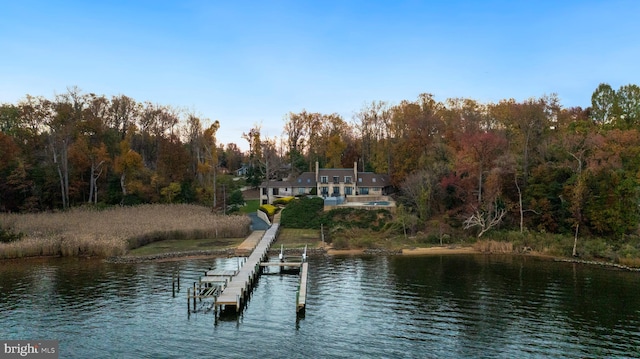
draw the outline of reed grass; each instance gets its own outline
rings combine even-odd
[[[76,208],[64,212],[25,214],[0,214],[0,221],[3,227],[24,235],[22,239],[8,243],[0,243],[0,259],[17,258],[35,256],[98,256],[105,257],[125,254],[127,250],[156,241],[168,239],[222,238],[245,237],[249,232],[250,219],[245,216],[225,216],[212,214],[209,208],[195,205],[180,204],[170,205],[153,204],[131,207],[116,207],[104,210],[98,210],[90,208]]]
[[[485,253],[497,253],[504,254],[513,252],[513,243],[509,242],[501,242],[490,240],[481,240],[483,241],[478,241],[472,246],[476,250]]]

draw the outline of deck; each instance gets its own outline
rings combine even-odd
[[[264,234],[240,269],[237,272],[229,281],[215,301],[215,307],[219,309],[222,308],[235,307],[237,313],[241,307],[246,300],[249,294],[253,284],[256,281],[260,271],[260,264],[268,258],[268,252],[271,245],[275,240],[280,223],[274,223]]]

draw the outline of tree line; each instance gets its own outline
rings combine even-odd
[[[216,142],[216,133],[220,124],[179,109],[147,102],[142,103],[124,95],[109,97],[84,92],[74,87],[50,99],[28,95],[17,104],[1,104],[0,112],[0,211],[37,211],[67,208],[85,203],[115,205],[162,202],[200,202],[216,206],[216,195],[221,192],[216,174],[227,168],[239,168],[243,161],[243,153],[235,144],[221,145]]]
[[[316,161],[323,167],[352,167],[356,162],[360,170],[390,174],[400,205],[398,215],[413,233],[424,230],[435,222],[472,231],[478,236],[495,227],[569,234],[584,234],[618,238],[637,233],[639,217],[640,145],[640,87],[632,84],[615,89],[603,83],[594,90],[589,108],[563,107],[555,94],[523,100],[506,99],[495,103],[482,103],[465,97],[438,101],[429,93],[393,105],[379,100],[365,105],[348,121],[338,115],[302,111],[285,115],[281,138],[262,138],[257,124],[241,137],[249,143],[249,151],[243,154],[235,144],[218,145],[215,136],[219,122],[204,126],[206,119],[166,106],[139,102],[122,95],[110,99],[73,88],[51,100],[28,96],[17,104],[5,104],[0,107],[0,171],[1,209],[5,211],[26,211],[64,208],[82,203],[130,204],[148,202],[200,202],[219,206],[221,171],[248,164],[248,182],[257,187],[265,179],[276,180],[314,169]]]
[[[590,108],[563,107],[555,94],[519,101],[507,99],[494,103],[483,103],[467,98],[452,98],[440,103],[430,94],[422,94],[414,101],[405,100],[394,106],[380,100],[366,105],[348,123],[339,116],[307,112],[289,113],[285,119],[282,146],[286,161],[294,171],[312,170],[315,160],[325,167],[351,167],[357,162],[360,170],[389,174],[398,191],[399,215],[412,231],[424,231],[435,223],[467,229],[479,236],[492,228],[500,227],[522,231],[528,230],[575,235],[579,233],[620,239],[626,235],[637,234],[639,217],[640,160],[640,87],[632,84],[613,90],[609,84],[600,84],[593,93]]]

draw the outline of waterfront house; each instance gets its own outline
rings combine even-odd
[[[391,187],[390,179],[388,175],[369,172],[358,172],[356,162],[352,168],[320,168],[317,161],[315,172],[305,172],[293,179],[278,181],[266,181],[261,184],[260,193],[261,204],[272,203],[275,199],[290,196],[317,194],[333,204],[340,204],[346,200],[361,201],[369,201],[378,199],[389,194]]]

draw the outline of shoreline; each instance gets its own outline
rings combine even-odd
[[[640,272],[640,268],[630,267],[616,263],[558,257],[536,252],[514,253],[483,252],[470,247],[445,247],[435,246],[433,247],[419,247],[399,250],[379,249],[348,249],[340,250],[329,247],[321,248],[315,248],[307,250],[308,256],[351,256],[374,255],[399,256],[423,256],[446,255],[507,255],[526,256],[551,261],[603,267],[618,270]],[[170,252],[152,255],[140,256],[126,256],[112,257],[103,259],[109,263],[132,264],[150,262],[164,262],[238,256],[237,248],[232,249],[177,252]],[[302,253],[302,249],[290,249],[288,253]],[[276,254],[280,251],[276,249],[272,249],[268,252]]]
[[[330,247],[311,248],[307,250],[308,256],[365,256],[369,255],[392,256],[424,256],[447,255],[511,255],[536,258],[544,260],[593,266],[597,266],[614,270],[621,270],[633,272],[640,272],[640,267],[631,267],[616,263],[574,258],[559,257],[537,252],[516,253],[482,252],[470,246],[456,247],[435,246],[433,247],[418,247],[397,250],[385,249],[334,249]],[[99,259],[107,263],[116,264],[135,264],[153,262],[166,262],[242,256],[247,254],[238,247],[234,248],[188,251],[178,251],[139,256],[131,256],[127,255],[102,258],[94,256],[86,257],[79,256],[69,258]],[[45,260],[55,258],[65,258],[61,256],[36,256],[32,257],[13,258],[0,260],[0,264],[25,260]],[[289,249],[288,253],[302,254],[302,249]],[[275,255],[279,253],[279,249],[270,249],[269,253]]]

